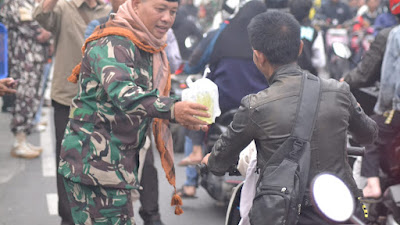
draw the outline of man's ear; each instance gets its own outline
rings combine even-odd
[[[266,59],[265,55],[261,52],[257,50],[253,50],[253,52],[257,60],[260,65],[263,65],[267,59]]]
[[[302,52],[304,45],[303,41],[301,40],[300,39],[300,43],[298,56],[300,56]]]
[[[133,9],[137,9],[138,5],[143,1],[140,0],[132,0],[132,3]]]

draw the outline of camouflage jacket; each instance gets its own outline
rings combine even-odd
[[[117,188],[133,189],[138,187],[137,174],[139,149],[144,145],[147,130],[153,118],[171,119],[171,114],[174,102],[172,98],[158,96],[160,92],[152,87],[152,54],[139,49],[125,37],[117,36],[106,36],[88,43],[83,57],[79,81],[79,91],[72,101],[69,123],[66,130],[60,155],[61,159],[58,173],[71,180],[89,185],[99,185]]]
[[[47,62],[48,56],[48,48],[50,44],[49,42],[45,43],[39,43],[37,40],[38,31],[41,27],[38,22],[33,19],[32,12],[35,4],[35,0],[7,0],[3,2],[0,11],[0,21],[8,28],[8,46],[10,67],[16,66],[20,68],[21,62],[28,61],[34,63],[43,63]],[[17,74],[10,74],[14,78]],[[15,77],[19,79],[21,77]]]

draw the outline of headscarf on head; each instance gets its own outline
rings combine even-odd
[[[133,0],[129,0],[122,4],[117,13],[112,15],[106,24],[98,26],[94,32],[86,41],[82,49],[83,53],[84,52],[86,44],[91,41],[107,35],[115,35],[128,37],[135,45],[137,47],[145,51],[153,54],[153,87],[159,90],[161,96],[169,96],[170,88],[170,71],[167,56],[164,50],[166,46],[166,35],[160,39],[156,38],[147,28],[139,17],[134,8],[133,4]],[[168,120],[156,118],[153,121],[153,132],[158,150],[160,155],[162,166],[166,174],[167,179],[174,188],[175,193],[171,201],[171,206],[176,206],[175,210],[175,214],[179,215],[184,212],[181,208],[182,202],[181,198],[176,193],[176,188],[175,171],[173,157],[173,147],[172,136],[168,126]],[[76,83],[79,75],[80,67],[79,65],[73,70],[73,73],[68,80]],[[179,0],[165,0],[172,2],[179,2]],[[131,31],[128,35],[126,31],[127,30]]]

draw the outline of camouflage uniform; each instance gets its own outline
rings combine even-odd
[[[9,64],[10,72],[9,76],[15,79],[19,79],[19,83],[17,87],[15,106],[13,113],[13,118],[11,122],[11,129],[13,133],[23,132],[29,134],[33,124],[35,114],[40,102],[39,89],[45,64],[48,58],[48,50],[49,44],[43,44],[38,42],[36,38],[40,26],[31,16],[34,5],[36,0],[6,0],[0,12],[1,21],[5,24],[8,30],[9,52]]]
[[[111,224],[126,225],[134,225],[135,223],[133,216],[133,205],[131,203],[132,196],[130,190],[124,189],[102,188],[104,187],[97,186],[89,188],[78,184],[67,179],[64,179],[65,188],[71,203],[71,210],[76,224],[85,224],[107,225]]]
[[[116,36],[106,36],[87,44],[81,68],[78,93],[72,102],[69,121],[62,144],[59,173],[67,179],[77,183],[81,183],[85,186],[100,186],[113,189],[138,189],[139,185],[137,178],[137,174],[139,150],[144,144],[147,130],[153,118],[171,119],[171,108],[175,100],[167,97],[159,97],[159,91],[153,88],[152,54],[135,47],[133,43],[124,37]]]

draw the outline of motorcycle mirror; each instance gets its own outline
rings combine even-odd
[[[352,217],[354,211],[355,205],[354,198],[348,187],[344,183],[344,182],[335,176],[331,174],[324,173],[316,176],[313,180],[311,184],[311,198],[317,210],[323,215],[329,219],[336,222],[344,222],[348,220]]]
[[[339,42],[334,42],[333,44],[332,42],[332,47],[335,54],[340,57],[345,59],[349,59],[351,56],[351,52],[349,48],[344,44]]]
[[[186,38],[184,43],[186,48],[189,49],[193,47],[196,43],[197,42],[197,38],[193,36],[190,36],[186,37]]]

